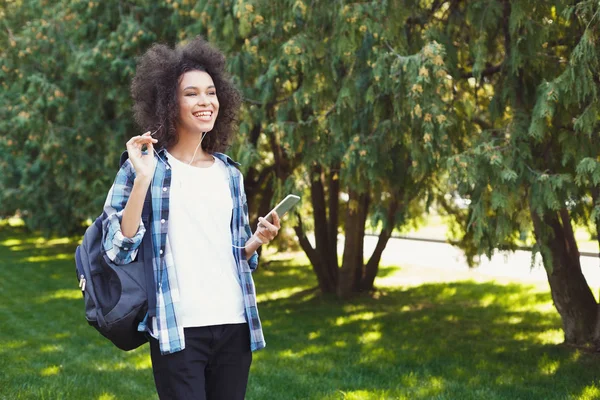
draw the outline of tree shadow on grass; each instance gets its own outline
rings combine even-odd
[[[45,239],[17,231],[12,233],[2,230],[0,236],[0,399],[100,399],[156,399],[153,383],[147,345],[133,352],[122,352],[112,345],[85,322],[83,298],[78,288],[73,256],[77,240],[69,239]]]
[[[599,389],[600,385],[595,370],[599,357],[556,345],[561,340],[560,319],[552,306],[549,293],[539,291],[535,287],[516,284],[502,285],[491,282],[480,283],[464,281],[386,290],[379,298],[359,297],[346,302],[305,291],[288,297],[264,301],[259,305],[264,323],[268,347],[264,353],[258,353],[254,377],[255,384],[249,398],[315,398],[341,398],[358,392],[358,398],[469,399],[562,399]],[[257,277],[258,292],[294,282],[292,278],[298,278],[308,267],[288,267],[278,266],[272,277]],[[286,389],[279,396],[267,393],[266,388],[279,385]],[[305,282],[295,281],[295,285],[314,285],[314,279]]]
[[[266,350],[255,353],[247,399],[368,399],[372,398],[449,399],[561,399],[583,395],[593,398],[600,385],[596,373],[598,357],[556,345],[560,332],[560,320],[551,305],[550,295],[530,286],[462,281],[382,290],[377,298],[364,296],[345,301],[317,294],[315,277],[309,266],[273,262],[265,272],[255,274],[258,294],[264,297],[259,306],[268,345]],[[85,323],[81,295],[77,288],[72,257],[75,243],[38,244],[35,238],[16,238],[30,241],[2,243],[0,250],[0,399],[98,399],[102,397],[118,399],[155,399],[147,346],[132,352],[120,352]]]

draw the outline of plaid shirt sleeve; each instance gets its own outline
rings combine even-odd
[[[240,172],[239,177],[240,187],[240,191],[242,199],[243,220],[244,228],[245,233],[248,240],[252,237],[252,233],[251,228],[249,223],[248,208],[247,200],[244,188],[243,176]],[[255,251],[247,261],[251,271],[257,270],[258,265],[258,253]],[[247,252],[243,251],[241,256],[246,257],[246,253]]]
[[[110,260],[120,265],[127,264],[133,261],[137,255],[137,251],[142,241],[145,231],[144,223],[141,221],[136,234],[131,238],[125,237],[121,230],[121,224],[123,211],[127,203],[132,189],[135,176],[135,172],[130,161],[128,161],[121,167],[109,192],[104,207],[104,211],[106,215],[103,225],[103,248]]]

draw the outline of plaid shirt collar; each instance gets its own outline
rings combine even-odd
[[[240,163],[235,161],[227,155],[223,153],[217,152],[213,152],[212,155],[216,157],[222,161],[228,166],[232,165],[238,167],[242,165]],[[157,154],[164,160],[168,160],[167,152],[166,148],[162,147],[161,148],[157,150]]]

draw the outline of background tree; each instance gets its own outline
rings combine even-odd
[[[448,63],[455,67],[450,70],[456,81],[455,109],[465,140],[462,148],[450,161],[450,177],[459,193],[472,201],[468,213],[456,216],[466,230],[462,244],[471,256],[477,253],[491,254],[497,248],[514,249],[526,232],[534,231],[535,250],[541,252],[554,303],[562,319],[566,344],[598,346],[598,306],[582,273],[573,228],[574,223],[585,225],[595,222],[596,235],[599,211],[598,186],[600,182],[599,89],[598,15],[600,11],[598,2],[535,1],[488,1],[448,2],[445,18],[431,22],[437,38],[448,50]]]
[[[296,233],[313,266],[322,292],[346,296],[353,292],[372,290],[382,252],[394,228],[422,213],[421,200],[431,186],[445,151],[449,151],[448,138],[443,128],[447,125],[442,97],[448,95],[442,47],[435,43],[429,43],[416,32],[406,41],[401,21],[408,18],[402,11],[401,2],[380,2],[349,4],[314,2],[309,6],[301,1],[277,2],[238,2],[229,13],[208,4],[191,6],[191,14],[204,16],[224,30],[209,30],[209,39],[231,46],[226,50],[232,57],[232,68],[251,102],[243,123],[250,140],[241,149],[241,158],[250,161],[246,177],[249,196],[262,192],[257,214],[265,214],[273,203],[272,193],[279,199],[287,190],[308,191],[313,218],[311,222],[304,216],[297,218]],[[379,232],[379,241],[376,249],[365,266],[362,246],[368,215]],[[343,232],[345,237],[341,269],[338,260],[338,232]],[[307,229],[314,230],[314,247],[307,237]],[[240,39],[227,38],[232,29]],[[396,52],[389,43],[400,46]],[[436,89],[424,91],[428,86]]]
[[[138,132],[131,119],[131,104],[128,87],[135,68],[135,57],[156,40],[175,41],[178,25],[165,24],[163,17],[170,9],[153,2],[129,2],[113,1],[97,2],[29,0],[1,3],[3,27],[0,37],[0,79],[2,84],[0,103],[0,208],[3,214],[11,214],[20,209],[29,228],[60,234],[82,232],[82,221],[98,215],[117,168],[117,159],[127,138]]]

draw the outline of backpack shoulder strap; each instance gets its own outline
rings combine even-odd
[[[152,211],[152,187],[150,186],[146,194],[142,214],[142,220],[147,228],[139,250],[143,258],[145,264],[146,280],[147,288],[156,288],[155,281],[153,264],[152,229],[151,230],[152,223],[151,219]],[[154,317],[156,314],[156,290],[147,290],[148,304],[148,312],[150,317]],[[128,152],[125,151],[121,154],[119,167],[122,167],[128,158]]]
[[[152,209],[151,200],[151,186],[146,194],[146,196],[142,213],[142,219],[144,223],[148,222],[151,214]],[[127,150],[122,152],[120,159],[119,168],[121,168],[125,163],[128,159],[128,152]]]
[[[126,150],[124,151],[123,151],[120,157],[119,168],[120,168],[124,165],[128,158],[128,151]]]

